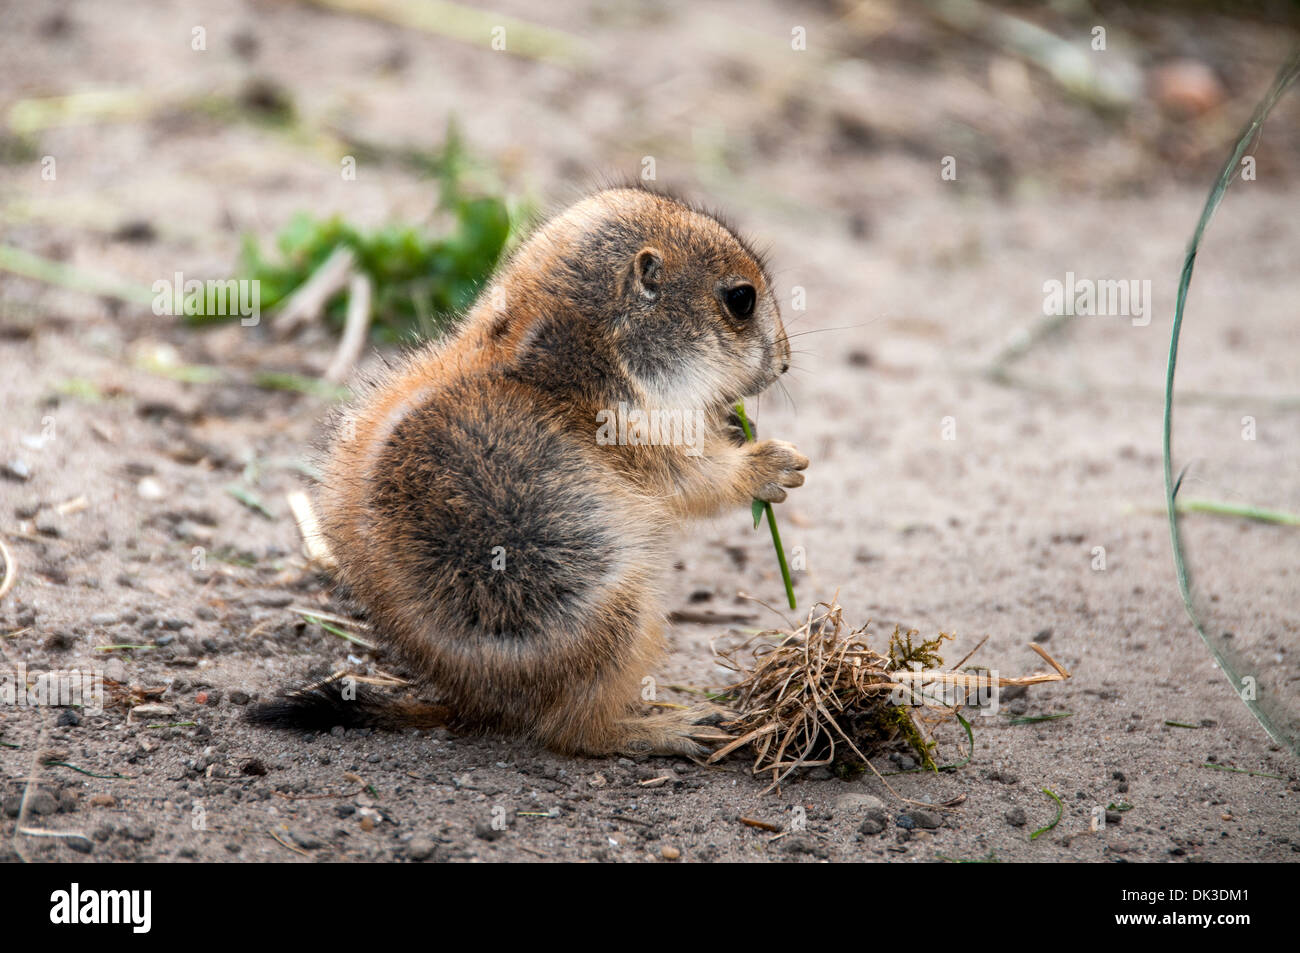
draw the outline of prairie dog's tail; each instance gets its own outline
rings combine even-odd
[[[275,728],[328,732],[335,727],[389,730],[423,729],[448,726],[452,711],[445,706],[391,694],[345,679],[331,679],[286,694],[274,700],[251,707],[245,717],[252,723]]]

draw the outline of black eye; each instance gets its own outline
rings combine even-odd
[[[746,284],[742,284],[729,289],[723,295],[726,306],[733,316],[739,319],[748,319],[753,313],[756,301],[756,294],[753,286]]]

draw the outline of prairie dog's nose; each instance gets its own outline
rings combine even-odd
[[[790,367],[791,349],[785,329],[778,310],[774,319],[775,327],[775,335],[776,355],[778,359],[781,374],[786,373]]]

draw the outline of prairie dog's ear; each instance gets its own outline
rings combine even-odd
[[[663,267],[662,254],[653,246],[646,246],[637,253],[632,264],[632,284],[637,294],[646,300],[652,302],[657,299],[660,288]]]

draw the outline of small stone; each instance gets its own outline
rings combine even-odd
[[[323,842],[316,836],[309,834],[294,832],[290,832],[290,837],[297,845],[305,850],[315,850],[323,847]]]
[[[53,538],[58,538],[62,536],[62,529],[59,521],[55,514],[46,512],[38,515],[34,523],[34,527],[39,534]]]
[[[671,846],[665,846],[661,848],[660,855],[665,861],[675,861],[679,860],[681,856],[681,852],[678,848]]]
[[[31,470],[28,464],[22,458],[12,458],[3,465],[2,471],[4,476],[9,479],[19,482],[25,482],[29,480],[31,476]]]
[[[916,825],[912,816],[908,814],[900,814],[896,819],[896,825],[905,830],[910,830],[914,829]]]
[[[52,792],[43,788],[37,791],[28,798],[28,809],[30,813],[41,815],[51,815],[58,812],[59,807],[58,800]]]
[[[73,647],[77,643],[77,638],[75,634],[69,630],[65,629],[58,629],[51,633],[44,641],[44,646],[47,650],[54,651],[65,651]]]
[[[243,691],[235,690],[230,693],[229,700],[233,705],[244,706],[248,704],[251,700],[249,695]]]
[[[1016,806],[1004,813],[1004,820],[1010,825],[1017,828],[1025,826],[1027,822],[1027,815],[1023,808]]]
[[[79,805],[79,796],[76,789],[69,787],[61,790],[58,795],[59,809],[64,813],[70,813],[76,811]]]
[[[805,854],[821,859],[829,858],[829,851],[808,835],[795,835],[784,841],[784,848],[788,853]]]
[[[411,860],[419,862],[427,860],[434,855],[436,848],[432,841],[423,837],[416,837],[407,845],[407,855]]]
[[[75,709],[69,708],[65,708],[60,713],[56,721],[56,726],[63,727],[75,727],[81,725],[81,717]]]
[[[481,820],[475,823],[474,831],[475,836],[482,840],[491,841],[495,841],[504,836],[505,831],[501,829],[493,827],[489,822]]]
[[[166,490],[160,481],[153,477],[145,477],[138,482],[137,487],[137,493],[143,500],[155,501],[163,499],[166,495]]]
[[[166,717],[176,714],[176,709],[170,706],[158,703],[146,703],[132,708],[127,721],[132,722],[144,719]]]
[[[1151,85],[1155,101],[1168,112],[1183,116],[1198,116],[1211,110],[1223,102],[1226,96],[1223,85],[1213,70],[1203,62],[1188,57],[1165,62],[1151,73]]]
[[[64,842],[71,850],[83,854],[88,854],[92,852],[94,847],[93,841],[87,837],[81,835],[66,838]]]
[[[1105,819],[1107,824],[1110,825],[1118,824],[1122,821],[1123,817],[1121,812],[1109,810],[1105,812]]]
[[[888,817],[884,810],[874,810],[868,812],[866,817],[859,826],[859,832],[868,835],[877,835],[884,831],[888,822]]]
[[[103,793],[94,795],[89,799],[88,804],[93,807],[112,808],[116,806],[116,801],[114,797]]]
[[[291,593],[273,592],[262,594],[251,600],[253,605],[271,608],[283,608],[289,606],[294,601],[294,597]]]
[[[201,526],[189,520],[183,520],[171,529],[174,537],[181,540],[196,543],[207,543],[213,538],[213,531],[209,528]]]
[[[916,810],[911,812],[911,816],[916,826],[920,828],[933,830],[942,826],[942,817],[934,812],[923,810]]]
[[[838,796],[834,802],[834,810],[836,814],[861,814],[884,809],[886,804],[880,799],[872,795],[859,793],[849,793]]]

